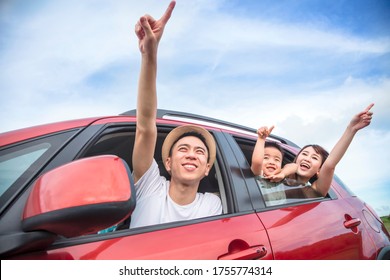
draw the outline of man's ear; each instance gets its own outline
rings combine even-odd
[[[164,163],[166,169],[169,174],[171,174],[171,158],[169,157],[167,157]]]
[[[206,166],[205,176],[208,176],[209,172],[211,168],[210,169],[210,165],[208,162]]]

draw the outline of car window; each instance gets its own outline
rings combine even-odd
[[[313,200],[323,199],[323,197],[318,194],[311,188],[310,184],[304,186],[298,184],[292,180],[288,180],[278,183],[272,183],[258,176],[253,175],[255,179],[263,198],[264,202],[267,207],[279,205],[284,205],[293,203],[306,202]],[[244,154],[249,166],[251,166],[252,156],[256,140],[238,137],[232,137],[234,138]],[[282,166],[293,161],[295,155],[285,149],[284,150],[284,154]]]
[[[132,157],[135,135],[135,125],[130,126],[116,127],[109,127],[102,132],[83,153],[80,157],[87,157],[108,154],[119,156],[121,158],[126,161],[126,162],[132,171]],[[217,159],[208,176],[202,179],[199,188],[199,192],[209,192],[218,195],[222,201],[223,213],[227,213],[228,211],[227,202],[225,192],[224,181],[221,174],[220,167],[218,163],[218,154]],[[162,161],[161,151],[163,142],[166,136],[173,127],[169,128],[167,127],[158,127],[158,132],[155,153],[154,157],[159,166],[160,174],[169,180],[170,176],[167,171],[166,171]],[[126,228],[126,224],[125,226],[120,225],[119,228]],[[127,224],[130,221],[126,221]]]
[[[43,168],[45,163],[49,160],[68,139],[75,134],[79,130],[72,130],[42,137],[0,148],[0,200],[2,208],[9,202],[9,198],[14,197],[25,185],[29,181]]]
[[[294,203],[302,201],[315,200],[323,197],[319,194],[308,184],[304,186],[302,185],[298,185],[290,180],[282,182],[274,183],[264,179],[259,176],[255,178],[261,192],[263,196],[266,206],[272,206],[286,204]]]

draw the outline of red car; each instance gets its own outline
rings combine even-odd
[[[217,142],[217,160],[209,176],[202,180],[199,191],[217,193],[222,200],[223,214],[217,216],[130,229],[128,225],[136,202],[131,173],[132,165],[131,161],[135,130],[135,110],[116,116],[85,119],[39,126],[0,134],[0,259],[266,259],[390,259],[390,237],[382,222],[372,208],[358,198],[336,176],[327,196],[323,198],[290,200],[283,204],[267,207],[250,168],[251,155],[256,141],[256,130],[196,115],[160,110],[158,114],[158,138],[155,159],[160,162],[162,141],[168,132],[176,126],[186,123],[201,125],[211,132]],[[294,143],[273,135],[271,140],[280,142],[285,152],[285,162],[292,161],[299,148]],[[109,230],[114,224],[116,230]]]

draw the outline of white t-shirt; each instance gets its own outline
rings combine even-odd
[[[170,183],[165,177],[161,176],[156,162],[154,159],[153,162],[148,170],[139,180],[135,185],[136,193],[136,207],[131,217],[131,221],[130,228],[134,228],[138,227],[171,222],[175,221],[186,220],[222,214],[222,207],[220,198],[214,194],[208,193],[197,193],[195,200],[191,203],[186,205],[180,205],[175,203],[170,197],[168,192]]]

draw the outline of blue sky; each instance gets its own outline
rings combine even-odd
[[[308,143],[318,143],[330,150],[341,135],[352,116],[374,101],[374,119],[370,126],[357,134],[347,153],[338,166],[336,172],[353,191],[375,208],[380,215],[390,215],[390,176],[389,172],[390,150],[387,146],[390,142],[390,4],[389,0],[301,1],[197,0],[189,1],[179,0],[160,44],[159,57],[158,90],[160,108],[192,112],[256,128],[265,125],[275,125],[274,133],[287,138],[302,146]],[[140,57],[133,29],[138,18],[146,13],[159,17],[168,5],[169,0],[89,1],[64,0],[50,1],[5,0],[0,3],[0,105],[0,132],[49,122],[84,117],[117,114],[135,108],[137,84]]]

